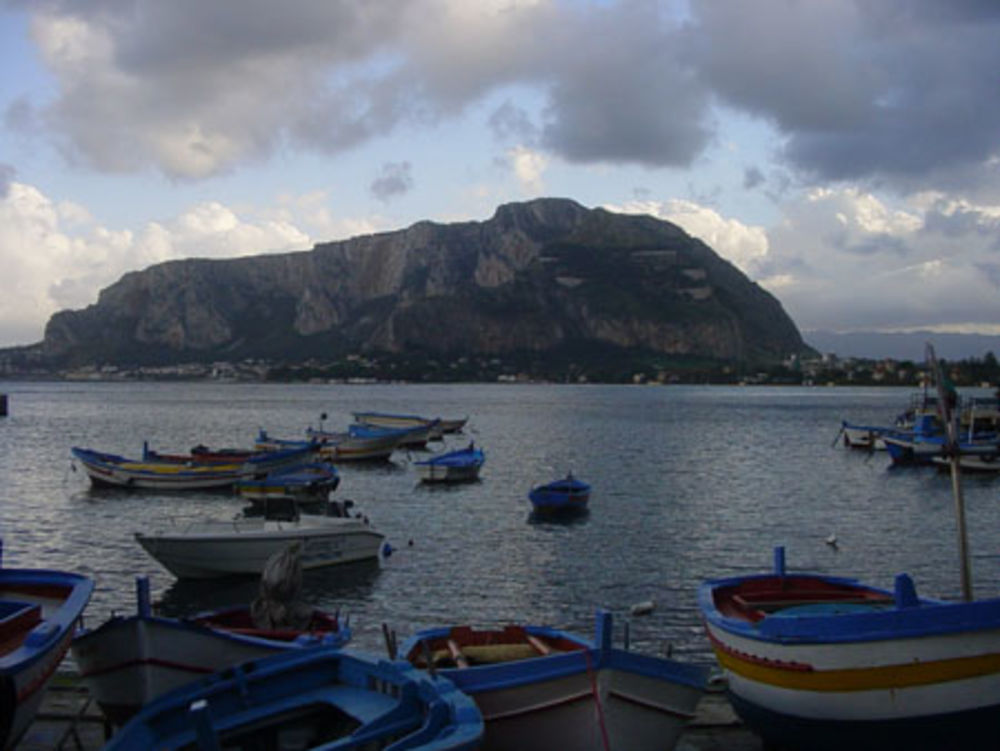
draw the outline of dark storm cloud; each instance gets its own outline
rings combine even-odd
[[[772,121],[787,137],[786,156],[795,166],[827,179],[881,178],[907,184],[958,168],[977,168],[1000,148],[1000,99],[997,95],[997,72],[1000,68],[1000,4],[993,2],[940,3],[935,0],[885,0],[881,2],[797,3],[781,0],[746,3],[735,0],[704,0],[693,5],[694,22],[687,38],[691,60],[707,85],[734,106]]]
[[[383,165],[378,176],[370,185],[370,191],[374,197],[382,201],[386,201],[393,197],[405,194],[413,188],[413,182],[411,166],[410,162],[400,162],[398,163],[387,163]]]
[[[786,161],[807,175],[828,179],[871,178],[906,188],[984,180],[983,163],[1000,151],[1000,97],[996,96],[1000,54],[1000,2],[924,0],[846,0],[830,3],[777,0],[690,0],[690,14],[682,21],[656,0],[611,0],[607,2],[466,3],[455,0],[396,0],[390,3],[314,0],[224,2],[129,0],[43,0],[19,5],[34,14],[34,35],[43,59],[59,83],[54,102],[32,102],[37,120],[55,133],[67,155],[103,170],[138,170],[151,164],[176,177],[199,178],[233,169],[284,144],[338,153],[404,125],[426,125],[462,114],[486,97],[511,87],[533,94],[533,108],[519,103],[499,108],[486,124],[503,140],[514,139],[576,163],[630,163],[651,166],[689,166],[714,139],[714,100],[772,123],[781,133]]]

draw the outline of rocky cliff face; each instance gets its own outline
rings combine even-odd
[[[403,352],[410,350],[448,354],[491,354],[595,343],[673,354],[735,359],[774,359],[806,348],[797,329],[776,300],[713,251],[672,224],[645,216],[617,215],[557,198],[501,206],[489,221],[443,225],[423,221],[407,229],[318,245],[312,251],[224,260],[173,261],[128,274],[101,293],[97,303],[83,310],[58,312],[49,322],[41,349],[47,359],[65,364],[166,362],[208,358],[277,357],[297,359],[357,351]]]

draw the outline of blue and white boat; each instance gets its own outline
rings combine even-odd
[[[531,489],[528,495],[535,513],[544,515],[579,512],[586,508],[590,498],[591,486],[587,483],[574,477],[570,472],[566,477]]]
[[[323,462],[310,462],[272,473],[262,478],[249,478],[240,480],[234,488],[242,497],[252,501],[264,501],[277,498],[290,498],[300,501],[324,501],[339,487],[340,477],[339,472],[333,465]]]
[[[13,749],[35,716],[47,686],[69,647],[76,624],[89,600],[94,587],[92,580],[79,574],[55,570],[9,568],[0,566],[0,749]],[[0,540],[0,564],[3,551]]]
[[[214,460],[198,461],[195,454],[190,461],[165,460],[162,455],[151,454],[144,448],[144,457],[138,460],[82,447],[72,447],[71,454],[79,462],[95,487],[112,487],[129,489],[178,490],[230,489],[242,479],[266,476],[270,472],[308,461],[316,447],[307,443],[237,457],[227,463]]]
[[[445,676],[476,701],[486,723],[482,751],[516,750],[521,751],[601,751],[605,749],[626,749],[630,751],[670,751],[693,714],[707,684],[708,668],[613,648],[611,613],[597,612],[594,643],[558,629],[529,625],[481,630],[460,626],[423,630],[410,637],[401,648],[400,655],[416,667],[432,667],[438,675]]]
[[[172,690],[234,665],[281,652],[322,646],[343,647],[351,638],[351,629],[337,614],[309,608],[305,613],[296,615],[296,625],[279,628],[258,626],[250,606],[238,606],[201,613],[181,619],[156,616],[152,611],[147,577],[138,577],[137,582],[137,612],[131,616],[114,615],[98,627],[80,631],[72,642],[72,653],[83,682],[109,722],[121,726],[146,704]]]
[[[468,447],[440,454],[425,460],[418,461],[414,463],[421,481],[429,483],[447,483],[470,482],[478,479],[480,471],[485,462],[485,455],[483,451],[470,443]]]
[[[728,681],[729,699],[747,726],[775,747],[795,749],[935,749],[980,747],[982,738],[993,737],[1000,712],[1000,599],[951,603],[917,596],[912,580],[904,573],[896,577],[893,591],[867,586],[854,579],[786,571],[783,548],[777,548],[773,572],[716,579],[703,583],[697,596],[709,639]]]
[[[429,440],[440,438],[439,421],[433,420],[422,424],[402,427],[393,427],[375,424],[359,422],[349,425],[347,431],[350,436],[356,438],[396,437],[397,441],[397,446],[402,449],[421,449],[426,447]]]
[[[104,751],[165,751],[249,748],[337,751],[379,749],[386,751],[476,751],[483,735],[483,720],[475,704],[448,680],[423,673],[403,663],[323,647],[296,651],[245,663],[169,693],[147,706],[113,737]]]

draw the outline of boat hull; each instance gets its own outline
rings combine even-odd
[[[479,479],[480,465],[454,466],[431,464],[417,464],[417,470],[418,476],[421,481],[429,483],[449,483],[472,482]]]
[[[594,645],[559,630],[539,626],[510,627],[498,632],[480,632],[464,627],[420,631],[403,646],[402,655],[415,664],[426,664],[429,654],[436,665],[443,646],[453,659],[473,660],[469,665],[437,668],[437,673],[448,678],[477,703],[486,724],[482,751],[552,751],[605,751],[610,748],[634,751],[668,751],[673,748],[703,694],[708,671],[701,667],[616,649],[611,646],[611,617],[600,611]],[[484,655],[492,650],[507,651],[506,657],[491,658]]]
[[[284,639],[268,638],[265,632],[243,633],[211,628],[189,621],[137,615],[125,618],[115,617],[94,630],[82,633],[73,642],[72,649],[82,680],[108,720],[115,724],[122,725],[143,706],[166,692],[233,665],[284,651],[322,645],[341,646],[349,637],[349,631],[288,633]]]
[[[0,651],[0,749],[12,749],[35,717],[49,682],[69,648],[75,625],[87,603],[94,586],[91,580],[74,574],[55,571],[23,569],[0,569],[0,604],[2,608],[2,641]]]
[[[294,542],[302,542],[300,561],[303,569],[311,569],[375,558],[380,555],[384,536],[359,520],[318,517],[323,523],[304,525],[297,522],[278,522],[250,519],[196,525],[184,531],[149,534],[136,533],[136,539],[148,553],[178,578],[209,578],[230,575],[260,574],[270,557]]]
[[[832,602],[828,594],[816,596],[827,584],[850,589],[851,581],[819,576],[747,577],[705,583],[699,593],[699,603],[706,620],[706,631],[727,680],[732,703],[746,723],[769,743],[794,748],[919,748],[974,747],[976,721],[992,712],[994,721],[1000,709],[1000,599],[957,604],[917,599],[909,585],[897,583],[897,591],[877,602],[878,590],[855,585],[860,599]],[[802,600],[759,610],[752,618],[737,617],[737,600],[721,593],[739,591],[742,598],[763,590],[773,592],[802,591]]]

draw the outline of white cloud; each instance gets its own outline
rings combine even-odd
[[[539,195],[544,189],[543,176],[549,162],[548,158],[542,153],[523,146],[519,146],[508,150],[507,155],[514,172],[524,191],[530,195]]]
[[[649,214],[676,224],[689,234],[703,241],[724,258],[731,262],[751,278],[755,278],[762,263],[768,257],[769,245],[767,233],[764,227],[748,225],[732,218],[725,218],[714,209],[686,200],[674,199],[665,202],[651,201],[634,201],[618,207],[607,206],[611,210],[626,213]]]
[[[80,308],[96,302],[98,291],[117,280],[122,274],[168,260],[195,257],[217,258],[306,249],[313,245],[310,236],[300,228],[293,210],[282,216],[252,210],[239,213],[217,201],[195,205],[167,223],[149,222],[141,231],[114,230],[96,224],[85,207],[70,203],[56,204],[35,187],[11,181],[7,195],[0,200],[0,263],[4,270],[4,294],[0,299],[0,345],[29,344],[41,340],[45,323],[54,312],[68,308]]]

